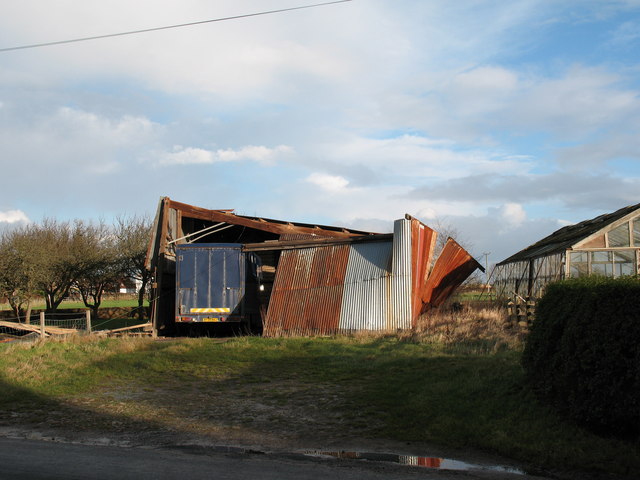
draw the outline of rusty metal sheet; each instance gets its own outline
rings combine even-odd
[[[337,227],[322,225],[306,224],[258,217],[251,217],[232,213],[232,210],[210,210],[171,200],[167,197],[165,197],[168,204],[171,209],[182,212],[184,216],[214,222],[222,222],[277,234],[300,234],[330,236],[341,237],[348,237],[358,235],[369,235],[371,232],[360,231],[341,227]]]
[[[243,246],[244,251],[251,251],[253,252],[298,249],[336,245],[377,242],[393,241],[393,233],[388,234],[381,234],[356,236],[345,238],[330,237],[319,235],[281,235],[279,240],[268,241],[256,243],[245,243]]]
[[[410,218],[411,222],[412,275],[412,327],[416,327],[416,322],[422,311],[422,299],[424,286],[426,286],[432,265],[436,242],[438,233],[433,230],[415,218]]]
[[[431,307],[436,307],[442,304],[465,279],[475,270],[482,267],[467,251],[451,238],[449,238],[435,264],[422,291],[422,301],[423,305],[420,313],[423,313]]]
[[[328,334],[337,333],[343,293],[343,287],[349,251],[349,245],[336,245],[283,251],[279,263],[264,326],[264,336]]]

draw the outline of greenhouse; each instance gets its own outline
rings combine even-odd
[[[540,297],[545,286],[551,281],[594,274],[615,277],[639,274],[640,226],[640,203],[573,225],[566,226],[497,264],[492,275],[494,288],[500,298],[515,297],[536,299]]]

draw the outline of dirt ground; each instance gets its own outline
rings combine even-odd
[[[306,452],[376,452],[410,456],[445,458],[483,465],[503,465],[516,468],[522,467],[506,459],[467,450],[447,449],[422,443],[400,442],[372,437],[368,433],[375,425],[359,423],[356,411],[347,419],[337,412],[349,410],[337,407],[344,397],[333,386],[317,385],[305,387],[291,379],[263,384],[230,379],[223,383],[217,382],[207,385],[199,381],[191,384],[170,380],[153,388],[128,385],[111,386],[48,408],[16,412],[0,412],[0,437],[108,446],[156,448],[195,446],[209,448],[232,447],[244,451],[276,454]]]

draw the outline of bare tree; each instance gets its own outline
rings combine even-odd
[[[462,237],[458,228],[445,219],[441,218],[436,218],[430,226],[438,233],[434,254],[434,261],[440,255],[446,244],[448,238],[452,238],[468,252],[473,246],[467,239]]]
[[[0,239],[0,298],[6,298],[18,320],[21,321],[24,312],[24,319],[28,322],[30,318],[31,306],[31,300],[38,293],[29,273],[28,259],[26,255],[21,241],[25,233],[25,228],[2,232]]]
[[[149,244],[151,228],[151,222],[148,217],[140,216],[131,216],[129,217],[119,217],[116,222],[115,229],[115,234],[117,247],[123,266],[123,271],[131,278],[137,280],[140,284],[138,292],[138,307],[139,317],[142,319],[144,315],[144,296],[151,278],[151,272],[145,268],[145,262],[147,250]]]
[[[28,279],[30,285],[29,290],[34,290],[44,296],[47,310],[52,311],[57,309],[60,304],[68,295],[71,288],[82,270],[86,265],[81,247],[87,227],[82,221],[76,221],[75,223],[59,222],[53,219],[45,219],[40,225],[32,224],[18,231],[14,239],[14,244],[19,252],[20,266],[22,272]]]
[[[116,239],[111,229],[102,222],[95,224],[84,224],[77,221],[76,226],[77,231],[74,237],[73,251],[78,261],[78,274],[74,284],[80,293],[86,307],[92,310],[94,318],[98,318],[99,310],[105,291],[116,289],[123,274],[123,265],[118,254]]]

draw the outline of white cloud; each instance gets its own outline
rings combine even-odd
[[[636,21],[627,21],[618,26],[612,34],[608,43],[610,46],[621,47],[632,47],[632,44],[637,42],[640,38],[640,23]]]
[[[158,163],[162,165],[186,165],[209,164],[224,162],[229,162],[252,161],[267,166],[273,165],[279,157],[283,157],[292,153],[293,149],[289,146],[281,145],[271,148],[263,146],[248,145],[238,149],[219,149],[215,151],[191,147],[184,147],[176,145],[172,152],[166,153],[159,155]]]
[[[639,92],[621,87],[623,79],[619,76],[598,68],[588,68],[576,66],[569,69],[561,78],[538,78],[527,88],[523,90],[521,98],[516,101],[511,108],[510,120],[521,127],[534,128],[547,131],[558,137],[586,138],[603,128],[619,127],[626,131],[625,123],[631,118],[637,117],[640,107]]]
[[[117,171],[121,163],[120,151],[126,151],[130,154],[144,148],[146,144],[154,141],[158,126],[146,118],[127,115],[117,118],[110,118],[96,113],[68,107],[61,107],[53,111],[38,112],[25,118],[15,117],[15,106],[10,115],[4,118],[0,117],[0,148],[6,157],[19,160],[9,167],[7,174],[21,175],[24,168],[31,176],[44,166],[65,169],[65,174],[76,173],[102,174]]]
[[[306,181],[319,187],[324,190],[335,193],[340,192],[345,190],[350,182],[341,176],[331,175],[315,172],[317,173],[313,173],[307,177]]]
[[[526,213],[522,205],[515,203],[507,203],[502,206],[500,210],[501,210],[500,215],[503,220],[512,227],[521,225],[527,218]]]
[[[640,179],[636,177],[627,177],[605,173],[592,173],[557,171],[546,174],[533,174],[526,171],[518,175],[490,175],[486,174],[457,177],[451,180],[429,182],[408,192],[406,196],[414,199],[437,200],[448,202],[456,201],[465,204],[491,204],[495,203],[542,204],[551,202],[579,209],[593,209],[596,203],[600,208],[607,209],[637,203]]]
[[[213,152],[204,149],[188,147],[186,148],[179,146],[174,146],[174,152],[166,153],[160,156],[159,163],[163,165],[167,165],[174,164],[178,165],[209,164],[215,161]]]
[[[30,198],[71,211],[85,205],[88,213],[120,203],[131,209],[149,208],[148,198],[163,194],[207,207],[214,182],[224,205],[304,221],[320,218],[328,222],[388,222],[406,212],[427,220],[445,216],[464,219],[482,218],[489,225],[527,231],[544,209],[561,207],[612,206],[637,198],[638,172],[633,163],[640,155],[635,138],[640,127],[640,89],[634,64],[623,67],[593,48],[578,58],[566,44],[545,34],[591,22],[616,33],[619,43],[635,41],[630,15],[614,23],[598,23],[605,4],[608,18],[634,3],[615,0],[523,0],[511,3],[404,0],[370,0],[290,13],[6,54],[0,69],[0,148],[6,178],[29,179]],[[201,20],[289,6],[289,0],[218,2],[153,0],[97,2],[23,0],[19,2],[0,2],[0,42],[31,43]],[[601,174],[612,158],[625,158],[625,173]],[[192,175],[167,178],[168,169],[149,166],[190,166]],[[25,193],[22,182],[4,182],[7,199]],[[493,207],[493,224],[484,214]]]
[[[280,157],[288,155],[294,152],[292,147],[284,145],[279,145],[273,148],[269,148],[264,146],[259,146],[249,145],[236,150],[232,149],[218,150],[216,153],[217,158],[221,161],[227,162],[232,161],[250,160],[265,165],[271,165]]]
[[[519,143],[537,149],[543,146],[548,151],[568,142],[591,142],[596,135],[635,135],[640,121],[640,89],[633,84],[634,72],[618,73],[602,66],[575,65],[565,67],[560,65],[547,74],[548,67],[509,68],[504,66],[482,65],[460,70],[444,70],[420,75],[420,84],[415,84],[410,80],[404,82],[403,87],[389,92],[374,104],[367,105],[354,116],[353,122],[361,127],[383,130],[397,128],[397,125],[411,125],[413,129],[425,132],[432,138],[446,138],[453,144],[490,148],[509,139],[521,139]],[[544,134],[550,140],[543,145],[539,140]]]
[[[410,178],[414,181],[423,177],[440,179],[453,178],[472,172],[482,173],[501,172],[521,172],[527,163],[521,158],[515,159],[490,150],[475,149],[457,150],[455,143],[445,139],[435,139],[424,136],[407,134],[388,138],[369,138],[362,136],[345,136],[337,141],[316,146],[321,158],[330,158],[335,160],[335,168],[362,165],[376,170],[388,183],[401,178]]]
[[[17,223],[29,223],[30,221],[26,214],[20,210],[9,210],[7,211],[0,211],[0,223],[14,224]]]
[[[154,125],[148,118],[126,115],[116,119],[112,119],[100,114],[62,106],[50,120],[46,120],[55,132],[86,137],[93,141],[101,139],[116,146],[144,141],[153,133]]]

